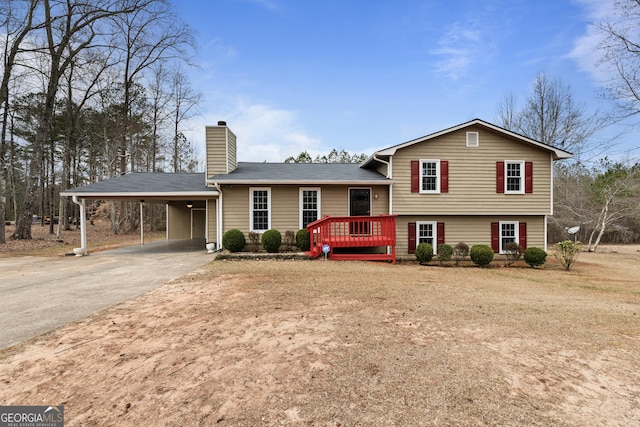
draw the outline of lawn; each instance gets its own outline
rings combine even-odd
[[[66,426],[140,426],[257,426],[290,425],[336,426],[531,425],[639,425],[640,417],[640,246],[601,247],[597,253],[582,253],[572,271],[564,272],[550,256],[545,268],[504,267],[495,261],[492,268],[423,266],[406,262],[394,266],[386,263],[321,261],[215,261],[183,278],[164,285],[144,295],[0,353],[1,404],[64,405]]]

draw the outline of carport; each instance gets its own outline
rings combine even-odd
[[[216,188],[206,186],[205,173],[131,173],[110,179],[71,189],[60,193],[61,196],[72,198],[73,202],[79,206],[80,212],[81,246],[78,250],[82,255],[87,255],[87,229],[86,200],[102,200],[136,202],[140,203],[140,242],[144,245],[144,208],[147,203],[164,204],[166,208],[166,240],[198,239],[205,243],[212,236],[216,235],[215,223],[217,204],[219,193]],[[209,222],[213,222],[213,229],[209,230]]]

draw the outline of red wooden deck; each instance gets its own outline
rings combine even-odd
[[[329,257],[333,260],[385,260],[396,264],[396,215],[379,215],[375,216],[326,216],[308,225],[307,230],[310,236],[310,249],[309,253],[313,258],[323,255],[322,247],[326,244],[330,247]],[[380,246],[391,247],[383,253],[334,253],[335,248],[371,248]]]

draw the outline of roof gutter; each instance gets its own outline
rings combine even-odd
[[[85,211],[84,198],[80,202],[77,195],[72,195],[72,201],[79,206],[80,210],[80,217],[81,239],[81,248],[74,248],[74,254],[82,256],[87,255],[87,240],[86,229],[87,231],[86,222],[86,215]]]
[[[391,179],[391,166],[390,162],[383,160],[377,157],[377,153],[374,153],[372,157],[373,157],[373,159],[379,162],[387,165],[387,171],[386,178]]]

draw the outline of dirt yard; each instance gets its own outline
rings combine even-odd
[[[621,426],[640,425],[640,246],[601,247],[598,253],[582,253],[572,272],[564,272],[550,256],[544,270],[521,267],[463,268],[380,263],[315,261],[214,261],[200,270],[139,297],[0,353],[0,405],[64,405],[66,426],[311,426],[586,425]]]

